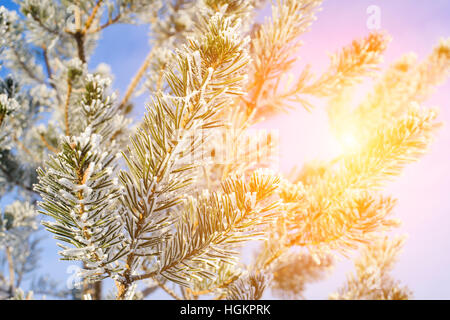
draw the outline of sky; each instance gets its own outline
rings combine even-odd
[[[436,93],[423,105],[440,107],[439,119],[445,124],[437,134],[429,153],[418,162],[407,166],[402,175],[387,185],[384,192],[399,199],[393,214],[404,222],[394,233],[409,235],[392,275],[413,291],[415,299],[450,299],[450,202],[450,81],[437,88]],[[352,0],[326,0],[309,32],[302,37],[303,45],[299,53],[301,61],[293,70],[294,75],[300,73],[302,65],[309,63],[318,74],[325,69],[329,62],[327,53],[334,52],[354,39],[367,35],[370,31],[367,25],[369,7],[374,4],[379,8],[381,29],[387,31],[393,38],[385,54],[384,68],[407,52],[415,52],[421,60],[425,58],[442,37],[450,37],[450,0],[386,0],[382,1]],[[328,159],[335,148],[335,142],[330,134],[324,107],[319,103],[312,112],[307,112],[299,107],[289,113],[274,117],[259,126],[277,131],[280,139],[279,168],[286,173],[294,166],[300,166],[305,162],[315,159]],[[109,64],[115,76],[114,87],[122,93],[148,53],[149,47],[147,39],[148,26],[119,25],[110,27],[104,32],[96,50],[89,63],[90,68],[94,69],[101,62]],[[326,280],[308,286],[304,296],[309,299],[324,299],[344,283],[346,274],[353,270],[351,261],[339,261]],[[70,263],[59,262],[55,242],[49,235],[44,241],[41,267],[37,272],[50,274],[56,280],[64,282],[71,276]],[[142,116],[147,96],[135,100],[137,107],[133,115],[137,117]],[[8,0],[0,0],[0,4],[10,8],[16,7]],[[151,298],[168,298],[163,294],[153,294]],[[260,18],[268,15],[270,11],[266,9],[260,14]],[[269,292],[263,298],[272,298]]]

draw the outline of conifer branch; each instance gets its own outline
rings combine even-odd
[[[343,227],[342,223],[348,224],[351,212],[346,209],[356,199],[361,195],[360,190],[377,190],[386,181],[399,174],[404,165],[415,160],[426,151],[434,131],[438,126],[435,122],[436,113],[432,110],[422,110],[412,107],[407,116],[400,118],[389,127],[381,127],[372,138],[356,153],[343,156],[338,163],[336,171],[332,170],[328,171],[319,179],[317,184],[306,188],[306,196],[311,199],[307,213],[302,219],[310,222],[301,227],[296,234],[290,237],[289,244],[295,245],[319,244],[323,241],[334,241],[334,234]],[[382,210],[378,208],[368,215],[373,221],[374,225],[378,225],[379,218],[383,218],[390,210]],[[372,223],[364,222],[362,226],[366,231],[372,230]],[[322,201],[336,201],[333,206]],[[345,247],[352,244],[345,241],[341,244]],[[353,239],[359,239],[356,234],[349,237]],[[313,231],[313,230],[322,230],[321,234]],[[394,224],[388,222],[387,226]],[[367,205],[363,205],[364,211]],[[386,208],[392,207],[389,204]],[[360,219],[361,215],[355,218]]]
[[[361,255],[354,263],[356,273],[348,275],[346,283],[335,293],[330,295],[330,299],[351,300],[360,300],[364,299],[375,300],[406,300],[411,299],[412,293],[406,286],[401,287],[399,282],[394,280],[389,274],[393,267],[405,239],[404,237],[397,237],[392,240],[385,236],[379,238],[371,244],[366,246]]]
[[[144,275],[132,276],[131,273],[136,263],[140,239],[147,230],[162,229],[157,225],[147,224],[154,212],[168,209],[180,203],[181,198],[175,194],[162,203],[157,200],[161,191],[166,193],[179,192],[191,183],[190,173],[195,166],[191,164],[191,154],[184,154],[186,142],[190,143],[188,133],[196,129],[207,129],[210,124],[206,122],[221,108],[229,96],[239,94],[239,86],[243,78],[239,73],[248,60],[240,46],[242,42],[237,33],[234,34],[228,30],[237,30],[238,25],[233,25],[231,21],[215,14],[209,21],[205,20],[201,21],[204,33],[199,39],[194,39],[179,53],[178,64],[179,70],[168,70],[167,78],[173,92],[173,97],[157,96],[153,103],[155,109],[149,109],[142,128],[135,137],[134,147],[129,149],[129,155],[124,155],[132,174],[121,171],[120,179],[127,192],[122,199],[130,214],[125,220],[131,240],[131,251],[127,258],[126,271],[124,275],[124,288],[117,297],[123,298],[132,282],[150,277],[176,266],[177,260],[167,264],[158,273],[152,272]],[[165,238],[146,238],[156,247]],[[176,163],[184,159],[188,160],[188,164]],[[144,155],[148,153],[154,155],[153,159]],[[226,37],[221,36],[226,29]],[[195,250],[187,256],[195,255]],[[167,180],[169,174],[174,178]],[[162,215],[163,221],[168,220]],[[143,199],[140,202],[136,196]],[[220,85],[227,85],[223,89]],[[225,83],[221,81],[227,78]],[[229,67],[235,65],[234,69]],[[199,148],[198,142],[194,140]]]

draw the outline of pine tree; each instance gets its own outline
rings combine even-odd
[[[20,290],[21,280],[38,263],[38,221],[59,241],[61,259],[81,262],[82,297],[101,299],[101,280],[113,279],[116,299],[141,299],[160,288],[176,299],[196,299],[203,295],[220,299],[260,299],[268,287],[283,297],[301,298],[306,283],[321,279],[332,266],[334,259],[362,249],[362,257],[355,262],[356,272],[331,299],[407,299],[412,293],[388,275],[403,240],[386,238],[385,233],[399,224],[392,213],[396,200],[380,193],[380,189],[406,166],[426,153],[438,125],[436,110],[419,106],[450,73],[450,40],[442,40],[422,63],[408,54],[381,73],[379,67],[390,36],[374,32],[354,41],[332,56],[328,69],[317,77],[306,66],[296,78],[290,74],[301,46],[300,37],[309,30],[322,4],[321,0],[280,0],[272,2],[272,16],[259,25],[255,16],[266,2],[255,0],[102,0],[56,1],[16,0],[20,13],[0,7],[0,62],[10,75],[0,81],[0,187],[2,194],[15,200],[0,213],[0,247],[6,258],[8,276],[0,274],[0,294],[6,298],[31,298],[33,293]],[[315,99],[326,100],[331,129],[338,139],[355,138],[356,147],[329,161],[308,163],[298,172],[289,176],[269,170],[276,141],[272,135],[248,136],[249,128],[273,115],[300,106],[313,112]],[[113,90],[109,68],[88,69],[88,62],[104,29],[119,23],[150,24],[151,51],[119,100]],[[348,107],[353,95],[364,78],[374,78],[374,90],[355,108]],[[150,99],[143,119],[131,119],[132,99],[136,93],[146,93]],[[42,279],[35,284],[35,293],[49,293],[66,297],[71,294]],[[242,249],[257,243],[257,257],[247,266],[241,260]]]

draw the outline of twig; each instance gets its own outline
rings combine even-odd
[[[8,245],[5,250],[8,263],[9,275],[9,283],[10,287],[9,288],[9,293],[11,297],[14,296],[15,287],[15,283],[14,279],[15,275],[14,268],[14,264],[12,256],[11,248]]]
[[[20,141],[20,139],[19,141],[15,135],[13,137],[14,142],[18,145],[19,149],[20,148],[37,162],[39,162],[42,160],[38,158]]]
[[[94,8],[93,9],[91,14],[85,24],[84,28],[82,32],[84,34],[86,34],[87,30],[90,28],[101,5],[103,0],[98,0]]]
[[[162,79],[163,80],[164,71],[165,69],[165,65],[161,67],[158,74],[158,77],[156,89],[157,91],[161,91],[162,89],[163,83]]]
[[[82,30],[81,29],[81,14],[80,9],[79,7],[75,7],[75,32],[71,32],[67,31],[69,34],[73,36],[76,42],[78,54],[78,58],[84,63],[86,63],[86,58],[84,48],[84,34]]]
[[[69,136],[70,136],[69,117],[69,107],[70,99],[72,91],[72,83],[70,79],[71,78],[68,78],[67,83],[68,87],[67,91],[67,95],[65,104],[64,109],[65,123],[66,135]]]
[[[110,19],[105,23],[97,28],[91,31],[87,32],[88,33],[96,33],[117,22],[118,22],[121,17],[121,14],[119,13],[118,12],[117,16],[112,19]]]
[[[182,298],[178,296],[175,292],[166,286],[166,285],[155,278],[152,279],[158,284],[158,286],[161,288],[172,297],[177,300],[183,300]]]
[[[218,296],[213,298],[213,300],[221,300],[225,298],[227,296],[223,293]]]
[[[142,294],[144,298],[153,293],[158,287],[158,286],[149,287],[151,286],[148,287],[141,291]]]
[[[180,290],[183,298],[183,300],[192,300],[190,296],[189,295],[188,289],[189,291],[190,289],[188,288],[186,289],[182,286],[180,286]]]
[[[47,73],[49,80],[53,79],[52,78],[52,70],[50,64],[49,65],[48,53],[46,48],[43,48],[43,55],[46,68]],[[55,88],[55,85],[50,81],[50,85],[54,88]]]
[[[199,291],[195,291],[191,290],[188,288],[190,294],[194,295],[192,296],[197,296],[209,294],[218,289],[222,289],[228,286],[240,277],[237,276],[235,276],[214,287],[210,289],[207,289]]]
[[[7,168],[5,168],[0,162],[0,169],[7,178],[8,180],[8,182],[12,182],[13,183],[17,186],[23,188],[23,189],[28,191],[37,195],[39,195],[39,193],[35,191],[32,187],[25,185],[22,181],[14,179],[16,178],[14,177],[13,177]]]
[[[44,24],[39,18],[36,14],[31,14],[31,16],[39,25],[42,28],[46,31],[53,34],[57,35],[61,35],[60,34],[57,29],[52,29]]]
[[[40,134],[39,135],[42,141],[46,147],[47,149],[56,154],[57,153],[60,151],[57,149],[48,142],[44,135]]]
[[[48,52],[46,47],[43,47],[43,53],[44,61],[46,68],[48,80],[49,85],[56,91],[56,97],[58,104],[61,104],[61,99],[56,86],[53,81],[53,72],[49,61]]]
[[[81,30],[76,32],[72,34],[76,42],[77,46],[77,50],[79,59],[84,63],[86,63],[86,58],[84,48],[84,35]]]
[[[75,21],[75,30],[77,31],[81,31],[81,12],[79,7],[77,6],[76,5],[74,9]]]
[[[155,52],[154,47],[153,47],[145,59],[142,65],[132,80],[129,86],[128,87],[123,99],[122,100],[119,105],[119,109],[123,109],[126,105],[142,77],[149,66]]]
[[[13,48],[10,50],[12,50],[18,62],[21,67],[26,73],[28,76],[38,82],[42,83],[46,82],[42,79],[41,79],[34,74],[29,68],[28,66],[22,59],[18,52]]]

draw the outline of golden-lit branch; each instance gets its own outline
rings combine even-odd
[[[245,100],[247,107],[257,112],[256,117],[281,111],[285,111],[295,104],[299,104],[308,109],[313,108],[308,96],[329,98],[339,93],[344,88],[358,83],[363,76],[371,75],[377,68],[382,59],[382,55],[390,38],[381,33],[372,33],[362,39],[353,41],[349,46],[345,47],[339,52],[331,56],[331,63],[328,69],[319,77],[315,80],[310,71],[310,65],[306,66],[296,80],[289,73],[298,57],[296,52],[300,45],[298,38],[308,27],[314,19],[314,12],[321,1],[288,1],[277,5],[282,9],[274,10],[272,23],[266,22],[257,32],[253,43],[254,65],[254,74],[249,85],[249,94]],[[267,51],[261,51],[263,47]]]
[[[382,33],[372,33],[363,39],[355,40],[348,46],[343,48],[341,51],[331,55],[331,62],[327,71],[316,80],[309,84],[302,82],[297,83],[297,89],[299,93],[317,96],[329,97],[337,94],[345,87],[351,86],[361,81],[361,77],[371,75],[378,69],[378,64],[382,62],[382,55],[385,51],[390,38]],[[307,79],[306,75],[303,79]]]
[[[267,95],[268,88],[272,85],[274,80],[278,79],[291,68],[294,63],[298,58],[296,55],[301,43],[298,37],[307,31],[312,23],[315,19],[315,13],[322,2],[317,0],[297,1],[285,1],[279,0],[277,4],[272,6],[272,21],[268,20],[260,26],[256,33],[252,42],[252,52],[253,61],[252,68],[253,73],[248,88],[249,95],[246,98],[249,115],[254,110],[260,107],[260,99]]]
[[[294,299],[303,298],[303,294],[307,284],[318,281],[324,278],[327,272],[332,268],[333,260],[331,256],[326,256],[321,259],[314,259],[311,254],[304,252],[289,252],[280,259],[275,266],[273,273],[274,274],[272,289],[275,295],[279,296],[284,299],[289,298]]]
[[[356,273],[348,275],[346,283],[335,293],[330,295],[330,299],[349,300],[406,300],[411,299],[412,293],[406,286],[401,286],[399,282],[394,280],[389,273],[393,268],[393,266],[402,247],[405,239],[404,237],[398,237],[391,239],[385,236],[365,247],[360,257],[354,263]]]
[[[297,230],[290,235],[289,244],[306,246],[332,242],[350,236],[344,243],[347,248],[352,242],[363,240],[367,232],[375,231],[374,227],[381,227],[386,222],[385,227],[392,226],[393,222],[385,219],[392,207],[392,200],[380,198],[378,204],[364,192],[377,190],[386,182],[399,174],[404,165],[416,160],[418,156],[426,152],[434,130],[437,126],[435,121],[436,113],[431,110],[422,110],[412,107],[406,116],[394,122],[388,127],[380,127],[369,141],[354,153],[343,155],[334,166],[329,168],[317,179],[317,183],[304,187],[303,203],[304,207],[287,214],[288,218],[296,222],[288,226],[291,230]],[[353,230],[356,234],[346,233]]]
[[[409,54],[404,56],[389,67],[375,85],[373,90],[354,110],[347,104],[351,97],[350,91],[344,91],[332,101],[328,109],[331,127],[339,140],[346,136],[352,136],[359,141],[367,139],[374,128],[385,123],[390,123],[392,119],[403,116],[412,102],[422,103],[426,100],[439,84],[443,83],[450,76],[450,39],[441,41],[424,61],[418,62],[415,54]]]

